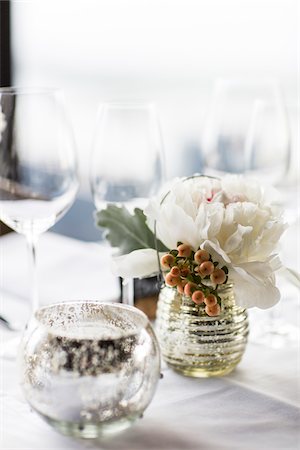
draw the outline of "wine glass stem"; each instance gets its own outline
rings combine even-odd
[[[134,280],[135,279],[131,278],[127,280],[123,280],[122,299],[122,303],[125,304],[132,306],[134,306]]]
[[[39,304],[38,295],[37,269],[36,262],[36,246],[37,238],[34,236],[27,236],[27,240],[29,260],[29,269],[31,273],[30,275],[31,289],[31,298],[30,296],[31,304],[31,313],[35,312],[38,308]]]

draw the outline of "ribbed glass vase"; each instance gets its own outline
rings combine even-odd
[[[226,285],[218,292],[221,299],[221,312],[219,316],[209,317],[204,310],[204,305],[197,305],[189,298],[178,293],[176,289],[165,286],[161,289],[159,296],[156,325],[156,331],[160,344],[163,358],[168,365],[175,370],[185,375],[195,377],[203,377],[220,376],[230,373],[240,361],[245,350],[248,333],[248,322],[247,311],[236,305],[232,285]]]

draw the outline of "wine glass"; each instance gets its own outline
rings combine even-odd
[[[101,105],[98,116],[92,151],[90,174],[91,188],[95,205],[98,210],[104,209],[108,204],[124,205],[132,213],[135,207],[144,208],[149,197],[157,192],[162,182],[163,174],[162,141],[156,110],[153,104],[137,102],[110,102]],[[122,292],[122,302],[134,305],[134,280],[124,280]]]
[[[282,180],[288,169],[290,148],[289,143],[289,132],[286,112],[279,83],[275,80],[241,80],[221,79],[216,82],[203,138],[203,147],[205,155],[205,173],[217,176],[226,173],[250,173],[259,177],[263,176],[265,181],[275,184]]]
[[[279,94],[275,98],[266,100],[258,99],[254,102],[248,131],[245,142],[246,168],[248,174],[262,180],[264,184],[268,184],[277,187],[277,194],[274,202],[284,213],[286,222],[291,225],[291,220],[294,216],[297,207],[294,195],[288,194],[287,190],[291,159],[291,146],[292,140],[291,125],[283,99]],[[287,345],[297,345],[299,341],[299,331],[296,325],[293,325],[288,315],[289,309],[293,309],[293,297],[291,290],[296,281],[285,268],[278,274],[277,281],[281,291],[282,300],[276,306],[265,312],[265,317],[263,323],[259,325],[253,335],[254,342],[265,344],[273,348],[281,348]],[[280,251],[282,258],[287,250],[293,255],[287,263],[288,267],[295,262],[297,254],[294,248],[283,248],[290,245],[290,241],[283,239]],[[291,204],[290,196],[295,201]]]
[[[215,86],[210,112],[203,141],[206,158],[206,174],[221,175],[225,173],[244,173],[260,180],[264,183],[278,187],[283,183],[288,172],[290,163],[290,134],[288,119],[282,94],[279,83],[275,80],[248,81],[244,80],[218,80]],[[283,322],[279,305],[260,316],[260,312],[251,311],[250,315],[254,318],[253,323],[261,322],[259,326],[253,327],[252,338],[256,343],[264,343],[274,347],[279,345],[279,335],[287,335],[287,324]],[[279,195],[276,199],[276,203],[282,203]],[[263,317],[262,322],[259,317]]]
[[[74,201],[78,186],[73,134],[65,112],[63,97],[61,92],[53,89],[27,89],[10,87],[0,89],[0,219],[15,231],[24,235],[28,244],[31,263],[31,306],[32,312],[38,308],[38,295],[36,265],[36,245],[39,235],[55,224],[65,213]]]

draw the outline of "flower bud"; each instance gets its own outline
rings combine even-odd
[[[208,316],[218,316],[220,314],[221,310],[221,309],[219,305],[220,304],[216,304],[211,306],[206,306],[205,308],[205,312],[206,312]]]
[[[215,269],[213,273],[210,276],[211,281],[215,284],[222,284],[224,283],[226,279],[226,275],[224,271],[225,270],[219,269]]]
[[[170,273],[166,274],[165,279],[166,284],[171,287],[174,287],[178,285],[179,282],[180,284],[180,278],[172,275],[173,274]]]
[[[171,269],[170,273],[174,276],[177,277],[179,276],[181,271],[180,270],[177,266],[173,266]]]
[[[189,257],[191,254],[192,250],[190,246],[186,244],[180,244],[177,248],[178,252],[178,256],[181,257]]]
[[[199,304],[203,303],[204,299],[204,295],[202,291],[200,290],[196,290],[192,295],[192,300],[194,303]]]
[[[161,257],[161,264],[164,269],[169,269],[173,265],[175,261],[175,257],[173,255],[169,254],[166,254]]]
[[[217,304],[217,298],[212,294],[208,294],[204,299],[205,304],[208,306],[213,306]]]
[[[195,253],[194,257],[195,263],[196,261],[199,265],[200,264],[205,261],[209,261],[210,257],[209,253],[205,250],[204,249],[200,249]]]
[[[201,264],[199,267],[199,273],[203,276],[211,275],[214,271],[215,268],[213,263],[210,261],[206,261],[202,263]]]
[[[184,290],[184,295],[190,297],[197,288],[197,285],[196,284],[192,282],[189,282],[185,285]]]

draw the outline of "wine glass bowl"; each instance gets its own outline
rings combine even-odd
[[[91,188],[96,208],[101,209],[108,203],[126,204],[127,207],[143,206],[143,201],[156,192],[160,185],[162,177],[162,157],[161,152],[162,142],[154,104],[134,102],[124,103],[113,102],[104,104],[100,108],[97,121],[97,127],[94,139],[90,174]]]
[[[225,173],[246,173],[252,176],[262,177],[271,184],[277,184],[287,172],[289,164],[290,154],[289,130],[286,111],[279,83],[275,80],[243,80],[221,79],[216,82],[203,138],[203,147],[205,155],[205,173],[212,175],[221,175]]]
[[[72,133],[63,109],[60,93],[51,91],[18,89],[0,89],[0,98],[2,114],[4,116],[5,124],[0,143],[0,183],[1,219],[18,233],[37,235],[45,231],[59,220],[73,202],[77,189],[76,166],[74,155],[74,143]]]

